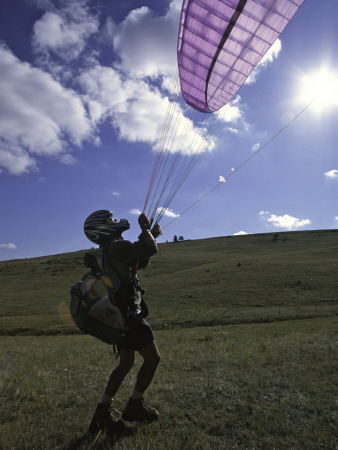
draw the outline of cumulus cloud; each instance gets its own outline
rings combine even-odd
[[[118,24],[114,24],[110,18],[107,27],[114,50],[119,54],[120,60],[120,67],[124,73],[128,73],[134,77],[143,77],[147,76],[154,77],[165,75],[174,75],[176,71],[176,43],[178,32],[179,14],[178,1],[170,3],[168,11],[165,16],[156,16],[152,10],[145,6],[131,11],[122,23]]]
[[[306,226],[311,224],[310,219],[300,219],[286,214],[282,216],[278,216],[270,213],[266,211],[260,211],[259,214],[261,216],[265,219],[267,223],[271,224],[275,227],[280,228],[284,228],[291,231],[292,230]]]
[[[20,174],[28,171],[37,165],[35,155],[56,155],[64,153],[69,143],[78,146],[91,135],[92,129],[82,102],[78,95],[72,90],[65,88],[46,73],[41,70],[19,60],[5,46],[0,46],[0,165],[13,174]]]
[[[281,228],[285,228],[289,230],[290,230],[302,227],[311,224],[311,221],[308,219],[299,219],[286,214],[283,216],[277,216],[272,214],[268,221],[272,223],[275,227]]]
[[[137,209],[131,209],[129,212],[130,214],[135,215],[139,215],[143,212],[141,210]]]
[[[19,175],[37,169],[39,156],[49,156],[65,164],[73,164],[77,161],[71,154],[74,146],[81,146],[88,139],[99,146],[99,125],[109,122],[116,131],[119,138],[131,142],[148,142],[155,148],[160,135],[169,103],[167,96],[176,70],[176,46],[181,0],[172,0],[162,17],[146,6],[131,11],[120,24],[109,18],[105,20],[104,31],[100,26],[103,22],[99,8],[93,8],[89,0],[55,1],[47,0],[30,0],[45,11],[35,23],[32,32],[32,43],[36,58],[35,63],[39,68],[19,60],[5,47],[0,47],[0,167],[13,174]],[[216,140],[211,143],[207,138],[206,128],[200,127],[185,115],[184,107],[176,106],[174,122],[180,124],[173,139],[163,145],[172,152],[191,153],[190,143],[194,142],[194,147],[199,153],[215,148]],[[237,122],[242,115],[239,95],[222,112],[222,120],[229,124]],[[112,46],[112,67],[103,66],[100,53],[103,38]],[[277,43],[263,61],[270,61],[277,56],[280,49]],[[238,128],[229,126],[228,131],[237,134]],[[184,137],[184,133],[189,133],[189,139]]]
[[[85,47],[87,41],[90,36],[98,31],[99,23],[98,18],[90,13],[85,0],[73,0],[72,2],[64,3],[63,8],[57,10],[50,4],[44,4],[49,9],[53,11],[48,11],[34,24],[33,31],[33,45],[36,52],[43,53],[48,59],[48,53],[52,52],[65,61],[69,61],[78,57]]]
[[[98,123],[108,118],[110,119],[117,130],[120,138],[135,142],[139,141],[154,142],[159,136],[167,107],[167,100],[162,98],[160,92],[143,81],[129,80],[124,80],[120,73],[114,69],[106,67],[102,67],[98,65],[82,73],[79,78],[79,82],[81,86],[89,107],[89,114],[94,123]]]
[[[169,102],[167,98],[162,96],[160,90],[143,80],[125,79],[122,74],[115,69],[97,65],[82,73],[79,77],[79,83],[89,108],[89,113],[93,122],[97,124],[105,120],[110,119],[118,134],[119,138],[132,142],[148,142],[156,147],[156,143],[159,139],[162,129]],[[195,149],[200,152],[207,148],[211,150],[215,144],[210,145],[208,140],[204,137],[208,134],[206,129],[196,127],[191,119],[185,116],[180,106],[176,105],[172,112],[173,117],[171,123],[176,128],[172,134],[168,133],[172,138],[165,143],[161,141],[162,146],[172,152],[179,152],[186,153],[191,151],[191,145],[193,141]],[[189,139],[184,139],[184,136],[189,136]]]
[[[251,234],[244,231],[240,231],[238,232],[233,234],[233,236],[237,236]]]
[[[338,178],[338,170],[334,169],[324,173],[324,176],[327,178],[333,179],[334,178]]]
[[[251,84],[255,82],[259,73],[276,59],[277,59],[279,55],[282,48],[282,44],[280,39],[278,38],[263,57],[261,60],[247,79],[245,83],[247,84]]]
[[[88,104],[90,117],[95,122],[99,122],[103,120],[115,110],[119,108],[125,108],[128,97],[128,94],[123,87],[123,82],[118,72],[112,68],[96,65],[96,66],[82,72],[78,79],[80,86]]]
[[[138,82],[127,80],[124,85],[125,92],[129,94],[127,101],[113,112],[113,122],[115,126],[119,131],[120,138],[134,142],[141,141],[150,142],[154,142],[159,138],[168,103],[166,99],[163,99],[157,89],[152,89],[144,82]]]
[[[18,144],[14,142],[8,142],[4,137],[0,137],[0,166],[7,170],[10,174],[17,175],[36,169],[36,163],[35,158],[30,155],[27,151]],[[0,112],[0,119],[1,117],[1,110]]]
[[[238,119],[242,117],[243,114],[241,108],[241,96],[237,95],[235,98],[222,108],[218,111],[217,110],[216,114],[222,121],[227,122],[231,122],[236,123]]]
[[[106,25],[106,33],[119,60],[114,67],[119,77],[116,85],[120,86],[119,94],[126,94],[125,103],[120,103],[114,110],[112,122],[118,131],[121,138],[135,142],[139,141],[154,142],[159,139],[169,102],[165,94],[172,91],[173,79],[177,71],[176,50],[179,19],[181,4],[180,0],[176,0],[171,2],[165,15],[161,16],[156,15],[151,9],[145,6],[131,11],[121,24],[116,24],[110,18]],[[171,124],[178,124],[178,128],[166,134],[172,137],[169,142],[160,144],[172,152],[193,153],[190,142],[194,142],[194,147],[199,153],[215,148],[215,143],[210,143],[212,139],[206,139],[206,130],[197,126],[194,122],[187,117],[181,107],[172,108],[173,118]],[[241,115],[239,96],[222,111],[221,118],[227,122],[235,122]],[[92,111],[100,112],[101,101],[96,100],[96,104],[92,106]],[[128,81],[123,80],[125,75]]]
[[[176,214],[172,209],[159,207],[156,212],[157,214],[162,213],[163,213],[163,216],[165,216],[169,218],[178,218],[180,214]],[[137,209],[132,209],[128,212],[133,215],[139,215],[143,212],[141,210]]]
[[[0,244],[0,248],[10,249],[11,250],[17,249],[17,246],[13,243],[10,243],[6,244]]]
[[[167,208],[159,207],[157,210],[157,214],[162,213],[163,213],[163,216],[165,216],[169,218],[178,218],[180,215],[176,213],[171,209]]]

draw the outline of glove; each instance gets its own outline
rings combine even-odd
[[[149,230],[151,225],[147,217],[144,213],[141,213],[138,219],[138,223],[139,223],[141,229],[144,230]]]
[[[161,233],[163,233],[161,228],[159,224],[157,223],[155,223],[155,224],[151,230],[152,231],[150,231],[154,238],[155,239],[161,235],[163,234]]]

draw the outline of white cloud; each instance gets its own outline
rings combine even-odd
[[[36,169],[36,163],[35,158],[28,154],[28,152],[18,144],[6,141],[2,135],[0,141],[0,166],[7,170],[10,173],[14,175],[19,175],[23,173],[31,171]],[[0,119],[1,117],[1,110],[0,112]],[[1,86],[1,80],[0,83]],[[0,131],[1,136],[1,130]]]
[[[130,79],[124,80],[123,75],[114,69],[97,65],[80,75],[79,81],[89,108],[89,113],[92,120],[97,123],[110,118],[120,138],[132,142],[147,142],[154,145],[158,142],[163,126],[164,120],[168,107],[168,98],[163,98],[159,89],[142,80]],[[192,120],[184,116],[181,107],[177,104],[172,113],[171,125],[176,127],[172,134],[166,133],[170,138],[163,144],[164,148],[168,149],[173,153],[180,151],[184,153],[190,152],[192,142],[196,151],[203,152],[207,147],[210,151],[214,146],[202,136],[207,134],[207,130],[195,127]]]
[[[154,143],[159,140],[169,103],[165,93],[172,91],[173,79],[177,71],[177,59],[176,55],[177,39],[181,1],[175,0],[170,3],[167,12],[164,16],[159,16],[146,6],[131,11],[121,24],[115,24],[110,18],[106,23],[106,32],[120,60],[114,66],[119,78],[116,84],[120,86],[119,93],[125,93],[125,103],[121,102],[112,114],[114,125],[117,129],[121,138],[134,142],[143,141]],[[171,109],[173,117],[170,125],[178,124],[178,128],[167,132],[168,141],[163,143],[161,149],[168,149],[173,153],[177,152],[188,153],[202,152],[213,149],[216,145],[205,138],[207,130],[203,128],[198,128],[184,113],[179,105]],[[237,119],[241,113],[236,99],[223,114],[225,121],[229,122]],[[97,103],[91,108],[98,114],[103,113],[100,109],[101,101],[96,98]]]
[[[282,44],[280,39],[278,38],[263,57],[259,63],[259,67],[264,67],[270,63],[272,63],[279,55],[282,48]]]
[[[79,56],[85,47],[87,41],[90,36],[98,31],[99,23],[98,18],[91,14],[87,6],[87,0],[73,0],[67,4],[65,2],[62,9],[57,10],[50,4],[43,5],[53,11],[48,11],[34,24],[33,31],[33,45],[36,51],[40,53],[44,53],[48,60],[48,53],[52,52],[65,61],[69,61]]]
[[[237,120],[242,117],[241,104],[241,96],[237,95],[234,99],[225,105],[225,106],[215,113],[222,121],[227,122],[232,122],[236,123]]]
[[[276,59],[277,59],[279,55],[282,48],[281,40],[278,38],[263,57],[252,72],[245,82],[247,84],[251,84],[255,82],[257,77],[261,70],[268,66],[271,63]]]
[[[175,213],[170,209],[169,208],[165,208],[159,207],[157,210],[157,214],[162,212],[163,210],[163,216],[165,216],[171,218],[177,218],[181,215]]]
[[[167,208],[165,208],[163,213],[163,217],[164,216],[171,218],[178,218],[179,216],[179,214],[174,213],[171,209]],[[137,209],[131,209],[129,212],[130,214],[135,215],[139,215],[143,212],[141,210]],[[163,208],[161,207],[159,207],[156,213],[158,214],[162,212]]]
[[[254,153],[255,152],[260,148],[260,143],[257,143],[253,145],[251,149]]]
[[[159,138],[168,104],[167,100],[162,98],[158,90],[152,89],[144,82],[129,81],[129,79],[124,85],[125,92],[129,94],[127,102],[123,105],[118,110],[114,111],[113,118],[114,125],[118,128],[120,137],[133,142],[142,141],[154,143]]]
[[[159,16],[147,7],[141,7],[130,12],[123,22],[116,24],[109,18],[106,25],[106,34],[109,38],[118,57],[118,61],[113,68],[97,65],[88,69],[79,76],[79,82],[87,102],[91,119],[96,123],[109,119],[117,131],[119,138],[132,142],[146,142],[155,146],[159,140],[168,108],[169,102],[165,95],[159,88],[168,87],[173,75],[176,71],[176,45],[179,16],[181,5],[179,0],[174,0],[169,6],[167,13],[163,16]],[[174,117],[171,121],[171,125],[177,125],[177,129],[167,133],[168,138],[167,142],[162,142],[162,149],[168,149],[173,153],[180,151],[184,153],[195,152],[191,148],[192,142],[197,152],[203,152],[207,148],[212,149],[216,144],[210,144],[203,136],[207,135],[206,129],[200,129],[195,126],[192,120],[184,116],[182,108],[178,104],[172,113]],[[228,121],[239,115],[239,109],[236,104],[230,110],[227,117]]]
[[[338,221],[338,216],[335,216],[334,219],[336,221]]]
[[[65,155],[61,155],[59,159],[62,164],[69,165],[69,166],[74,165],[78,162],[77,161],[71,154],[63,154]]]
[[[131,76],[142,77],[148,76],[155,77],[162,75],[173,75],[176,71],[176,44],[178,32],[179,14],[178,2],[172,2],[165,16],[160,17],[154,14],[152,10],[145,6],[134,10],[130,12],[123,22],[117,25],[110,20],[107,28],[110,32],[110,36],[115,51],[119,53],[120,57],[120,66],[124,73],[129,73]]]
[[[113,196],[118,197],[120,196],[120,192],[116,191],[113,191],[112,194]]]
[[[234,134],[238,134],[239,132],[239,130],[231,127],[227,127],[227,131]]]
[[[203,126],[199,127],[194,124],[193,120],[188,117],[184,116],[183,112],[180,106],[176,105],[175,109],[171,113],[171,119],[169,122],[169,127],[166,132],[164,141],[158,141],[162,145],[162,149],[167,149],[172,153],[181,152],[181,153],[190,155],[203,153],[206,151],[212,151],[215,147],[216,143],[213,139],[214,136],[210,135],[208,124],[204,127]]]
[[[271,216],[266,220],[274,226],[278,228],[284,228],[288,230],[292,230],[298,228],[311,224],[311,221],[308,219],[299,219],[286,214],[282,216],[277,216],[273,214],[271,214]]]
[[[111,118],[113,124],[117,130],[120,138],[133,142],[142,141],[154,143],[159,136],[167,107],[167,100],[162,98],[160,93],[157,88],[153,88],[141,80],[129,80],[124,81],[121,75],[116,70],[106,67],[96,66],[81,74],[79,80],[89,107],[89,112],[92,120],[97,123],[106,119]]]
[[[112,112],[121,108],[126,109],[126,102],[128,98],[128,94],[123,87],[123,83],[119,74],[116,70],[108,67],[102,67],[98,65],[82,72],[78,80],[86,98],[89,108],[89,113],[91,118],[95,123],[105,119],[108,116],[112,114]]]
[[[13,174],[19,175],[36,167],[36,155],[54,155],[63,154],[69,143],[78,146],[92,134],[92,128],[81,100],[74,91],[63,87],[48,74],[26,63],[20,62],[5,46],[0,46],[0,165]]]
[[[94,134],[99,124],[110,121],[120,138],[132,142],[147,142],[155,147],[161,133],[169,102],[165,94],[177,70],[176,46],[181,0],[172,0],[167,11],[163,16],[159,16],[148,7],[141,7],[130,12],[119,25],[108,18],[105,27],[105,38],[109,38],[116,58],[110,67],[101,66],[99,62],[98,44],[104,35],[103,30],[99,30],[100,17],[91,6],[90,0],[78,0],[53,2],[49,0],[30,0],[46,11],[33,26],[32,43],[38,57],[36,61],[44,71],[19,60],[6,48],[0,46],[0,166],[17,175],[34,170],[38,164],[38,156],[52,156],[65,164],[73,164],[77,161],[71,155],[72,146],[81,146],[86,139],[90,139],[96,145],[100,145],[100,138]],[[164,143],[164,147],[173,153],[179,151],[183,153],[211,150],[216,146],[216,140],[210,144],[205,136],[207,128],[198,128],[183,112],[178,105],[175,113],[178,118],[179,128],[174,132],[175,136]],[[239,95],[222,112],[222,119],[228,123],[236,123],[242,116]],[[265,60],[272,60],[279,52],[278,45]],[[236,134],[239,130],[229,126],[228,131]],[[77,64],[70,64],[74,58],[78,59]],[[65,88],[66,83],[74,89]],[[192,142],[194,150],[189,148]],[[76,92],[75,87],[82,91]]]
[[[233,234],[233,236],[247,235],[251,233],[248,233],[244,231],[240,231],[238,232]]]
[[[137,209],[131,209],[129,212],[130,214],[135,215],[139,215],[143,212],[141,210]]]
[[[269,224],[271,224],[275,227],[280,228],[284,228],[290,230],[296,229],[311,224],[310,219],[299,219],[286,214],[282,216],[278,216],[267,211],[261,210],[258,214]]]
[[[324,173],[324,176],[327,178],[338,178],[338,170],[335,169]]]
[[[4,248],[13,250],[18,248],[17,247],[14,243],[9,243],[7,244],[0,244],[0,248]]]

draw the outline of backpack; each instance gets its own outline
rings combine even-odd
[[[125,321],[115,301],[115,295],[122,285],[119,276],[111,269],[105,255],[104,248],[100,248],[89,251],[85,254],[84,259],[85,266],[91,269],[79,282],[72,286],[70,292],[71,296],[70,307],[70,312],[75,324],[83,333],[91,335],[110,345],[116,345],[120,343],[125,335],[127,328]]]

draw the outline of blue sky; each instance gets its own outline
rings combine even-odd
[[[124,234],[126,239],[136,240],[139,232],[136,212],[142,210],[155,158],[155,146],[162,129],[168,95],[167,84],[173,79],[176,69],[176,43],[181,0],[131,0],[122,2],[85,0],[4,0],[0,7],[0,180],[1,186],[0,213],[0,260],[30,257],[74,251],[92,246],[83,233],[83,222],[92,211],[103,208],[113,210],[116,217],[131,220],[131,230]],[[319,92],[310,91],[304,81],[313,82],[317,73],[326,71],[330,80],[338,76],[338,57],[337,0],[306,0],[280,38],[270,58],[240,90],[228,109],[226,120],[222,121],[212,149],[205,153],[175,198],[161,224],[165,229],[159,242],[171,241],[175,234],[189,240],[246,233],[338,228],[338,104],[337,81],[326,91],[329,82],[321,82]],[[314,94],[319,97],[315,103],[255,157],[190,210],[166,227],[171,217],[178,215],[216,185],[220,175],[225,177],[246,160],[310,102]]]

